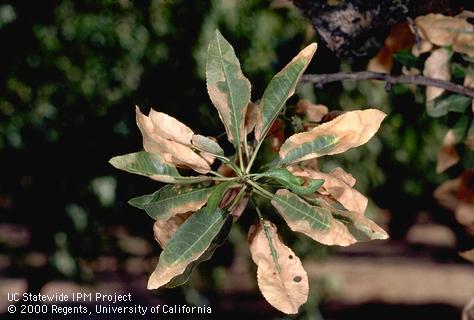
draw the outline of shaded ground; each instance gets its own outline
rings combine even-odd
[[[330,279],[334,286],[333,293],[321,307],[321,312],[325,320],[370,319],[459,319],[463,305],[474,295],[474,269],[471,265],[459,258],[453,248],[454,238],[448,229],[434,223],[414,226],[404,242],[387,241],[359,244],[346,248],[341,248],[336,255],[324,262],[305,261],[304,264],[313,283],[317,283],[317,279]],[[132,293],[132,304],[151,307],[160,304],[187,304],[181,290],[165,290],[156,296],[146,290],[147,273],[155,260],[143,256],[128,258],[121,266],[115,257],[101,257],[94,265],[98,282],[93,286],[81,286],[72,282],[60,281],[51,281],[41,290],[45,295],[63,291],[69,295],[77,292]],[[202,302],[212,306],[212,314],[188,316],[192,319],[244,319],[274,319],[282,316],[268,305],[256,291],[253,276],[242,266],[244,262],[236,260],[225,272],[225,286],[217,293],[202,291],[202,296],[196,291],[187,291],[188,298],[194,294]],[[12,264],[10,256],[0,253],[0,319],[23,319],[16,315],[9,315],[6,311],[8,304],[6,297],[8,292],[25,292],[27,288],[26,280],[18,277],[12,277],[9,269]],[[32,263],[40,263],[46,259],[39,254],[30,254]],[[93,319],[116,319],[129,318],[101,314]],[[90,319],[90,316],[68,316],[69,319]],[[161,315],[165,319],[174,319],[177,315]],[[149,315],[140,319],[157,319]],[[21,236],[14,239],[21,244]],[[317,291],[317,286],[312,285],[312,290]],[[184,315],[179,315],[179,319],[186,319]],[[133,243],[133,239],[128,239],[127,243]],[[95,304],[89,304],[90,308],[95,308]],[[24,317],[24,319],[37,319],[30,317]],[[49,316],[44,319],[53,319]]]

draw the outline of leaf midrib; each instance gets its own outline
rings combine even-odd
[[[284,201],[281,197],[285,197],[289,200],[291,198],[287,195],[283,196],[277,196],[276,199],[280,202],[303,214],[305,216],[318,222],[322,225],[328,228],[332,227],[313,216],[309,215],[304,211],[303,211],[299,208],[294,206],[288,201]],[[313,207],[309,205],[309,206],[312,210]],[[299,201],[298,199],[294,199],[295,201]]]

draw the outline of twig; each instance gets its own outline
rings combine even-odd
[[[317,86],[322,86],[327,83],[348,80],[352,80],[356,81],[361,80],[379,80],[391,83],[405,83],[437,87],[474,98],[474,90],[461,85],[458,85],[451,82],[417,75],[407,75],[393,76],[388,74],[368,71],[363,71],[361,72],[343,72],[328,74],[311,74],[303,75],[301,81],[306,82],[313,83]]]

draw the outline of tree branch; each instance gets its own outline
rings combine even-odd
[[[474,90],[461,85],[458,85],[451,82],[417,75],[407,75],[393,76],[388,74],[368,71],[363,71],[361,72],[343,72],[328,74],[311,74],[303,75],[301,79],[302,82],[313,83],[317,86],[321,87],[327,83],[348,80],[358,81],[361,80],[380,80],[392,84],[399,83],[412,84],[436,87],[474,98]]]

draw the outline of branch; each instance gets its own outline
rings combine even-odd
[[[327,83],[348,80],[358,81],[361,80],[380,80],[391,84],[400,83],[412,84],[436,87],[474,98],[474,90],[461,85],[458,85],[451,82],[417,75],[407,75],[393,76],[388,74],[368,71],[364,71],[360,72],[343,72],[328,74],[311,74],[303,75],[301,79],[302,82],[306,82],[313,83],[317,86],[321,87]]]

